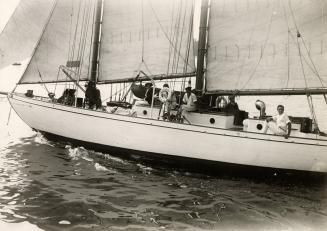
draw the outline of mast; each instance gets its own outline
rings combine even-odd
[[[97,0],[96,11],[95,21],[95,25],[93,39],[93,50],[92,54],[91,73],[90,80],[96,82],[97,78],[98,61],[99,47],[99,43],[101,22],[102,1],[103,0]]]
[[[206,51],[207,30],[207,26],[208,6],[208,0],[203,0],[202,2],[201,9],[201,13],[199,31],[198,51],[197,64],[197,68],[196,83],[195,87],[197,91],[202,92],[203,88],[204,78],[204,59]]]

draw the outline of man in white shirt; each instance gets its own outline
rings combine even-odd
[[[184,105],[182,105],[182,112],[186,112],[185,111],[189,112],[194,111],[196,110],[196,106],[197,98],[195,94],[191,92],[191,87],[187,87],[185,88],[186,92],[184,95],[183,100]]]
[[[272,117],[270,117],[266,119],[267,123],[263,132],[266,133],[268,129],[272,131],[274,134],[283,136],[287,139],[290,135],[291,131],[291,122],[289,118],[284,112],[284,106],[282,105],[278,105],[277,108],[278,114]]]

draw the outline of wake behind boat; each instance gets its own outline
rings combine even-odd
[[[229,3],[224,7],[222,1],[211,1],[208,8],[208,1],[202,1],[200,28],[196,69],[193,42],[194,6],[191,1],[133,1],[132,5],[125,1],[73,1],[56,0],[53,4],[49,17],[29,64],[16,89],[8,95],[9,101],[15,111],[31,128],[49,134],[103,149],[141,153],[155,156],[179,157],[249,166],[319,172],[327,172],[327,138],[320,130],[315,114],[311,94],[325,95],[326,68],[322,61],[327,57],[323,49],[326,34],[321,23],[325,15],[314,2],[304,1],[297,5],[277,4],[268,5],[254,1]],[[260,117],[249,118],[246,111],[228,109],[225,104],[233,101],[234,96],[259,95],[284,95],[307,95],[312,117],[299,116],[291,117],[292,130],[289,138],[265,130],[269,116],[265,114],[265,104],[257,100],[256,105],[260,111]],[[99,111],[89,106],[90,98],[79,97],[88,91],[80,83],[90,80],[92,84],[108,84],[110,88],[107,106],[100,105]],[[38,96],[30,89],[26,94],[16,93],[18,88],[26,84],[42,84],[49,93],[49,97]],[[184,111],[183,98],[193,94],[197,96],[196,108]],[[49,84],[66,83],[62,100],[56,97],[57,92],[49,92]],[[163,82],[169,86],[169,103],[159,101],[157,95],[164,90]],[[196,76],[195,91],[185,93],[184,89],[190,88],[192,76]],[[10,29],[10,23],[5,31]],[[260,23],[257,18],[263,19]]]

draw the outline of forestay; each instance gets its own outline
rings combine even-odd
[[[12,64],[16,63],[31,57],[33,51],[42,33],[42,31],[49,17],[52,7],[53,9],[54,0],[21,0],[0,35],[0,69]]]
[[[193,18],[193,1],[189,0],[115,0],[104,0],[102,32],[101,37],[100,59],[99,70],[99,81],[105,82],[124,81],[127,79],[135,77],[140,70],[144,72],[148,75],[159,75],[163,74],[167,75],[179,73],[193,72],[195,70],[194,65],[193,40],[192,26]]]
[[[327,85],[327,20],[326,15],[327,7],[326,0],[319,1],[305,0],[274,1],[240,0],[231,1],[221,0],[212,0],[210,10],[207,65],[206,86],[207,92],[230,91],[275,91],[279,89],[299,89],[322,88]]]
[[[36,49],[24,75],[19,83],[61,82],[59,81],[72,81],[62,71],[58,71],[60,66],[66,66],[66,70],[71,70],[70,75],[75,79],[85,80],[88,79],[90,62],[90,55],[92,43],[92,32],[94,25],[94,16],[96,0],[57,0],[48,22]]]

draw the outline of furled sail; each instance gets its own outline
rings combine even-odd
[[[327,84],[327,7],[326,0],[300,0],[277,1],[237,0],[233,1],[221,0],[211,0],[209,23],[209,28],[206,81],[206,88],[208,93],[253,92],[273,93],[286,91],[292,94],[291,92],[308,92],[325,88]]]
[[[30,57],[42,33],[43,28],[46,23],[51,11],[53,6],[54,0],[21,0],[0,35],[0,69],[5,67],[14,63],[20,62]]]
[[[46,26],[25,73],[19,83],[32,83],[59,82],[77,80],[84,80],[88,79],[90,68],[90,54],[92,51],[92,33],[94,25],[94,19],[96,0],[57,0]]]
[[[121,82],[128,81],[136,76],[140,70],[150,76],[163,75],[167,76],[194,72],[194,60],[192,28],[193,16],[193,1],[189,0],[106,0],[104,2],[102,26],[99,71],[99,75],[98,80],[104,82]]]

